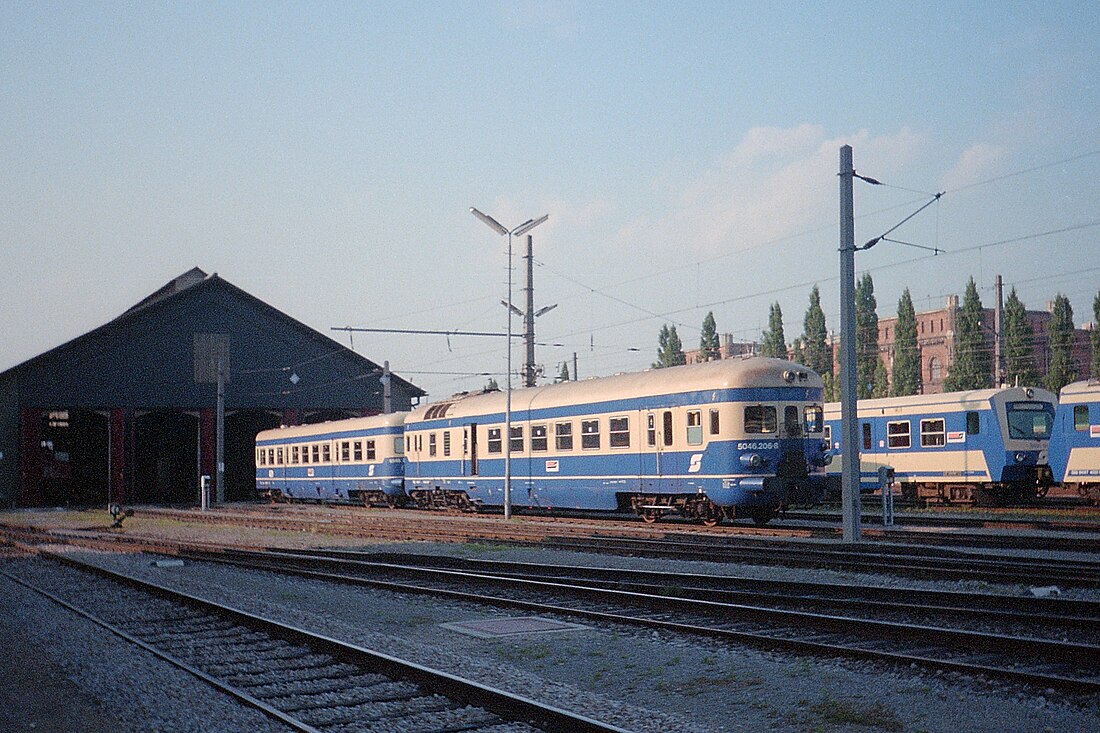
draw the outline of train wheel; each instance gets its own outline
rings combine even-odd
[[[758,526],[765,526],[771,519],[775,517],[775,512],[769,509],[757,509],[752,511],[751,518],[754,524]]]
[[[703,525],[707,527],[713,527],[719,524],[721,520],[721,515],[709,515],[701,519]]]
[[[655,523],[659,519],[659,515],[656,511],[652,510],[644,510],[641,515],[642,520],[647,524],[651,524]]]

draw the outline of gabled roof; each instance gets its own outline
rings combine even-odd
[[[308,339],[317,342],[330,352],[346,352],[346,358],[362,363],[366,370],[381,370],[381,366],[290,316],[214,274],[208,276],[201,268],[195,267],[174,279],[127,310],[123,314],[101,326],[0,373],[1,378],[63,355],[67,352],[99,337],[119,326],[125,326],[143,317],[155,317],[158,311],[164,310],[178,298],[197,296],[203,292],[217,288],[226,290],[235,297],[285,323]],[[392,375],[393,379],[405,387],[412,396],[425,397],[425,391],[396,375]]]

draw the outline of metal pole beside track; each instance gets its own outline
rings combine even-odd
[[[845,145],[840,148],[840,248],[841,352],[840,367],[842,444],[841,449],[843,463],[841,474],[842,517],[843,541],[847,543],[860,542],[860,459],[857,436],[856,318],[855,313],[855,251],[853,185],[854,171],[852,146]]]

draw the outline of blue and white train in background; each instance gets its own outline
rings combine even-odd
[[[789,504],[813,504],[824,498],[828,445],[825,441],[821,378],[804,367],[777,359],[754,357],[719,361],[512,391],[511,435],[505,434],[505,395],[497,391],[462,395],[406,413],[266,431],[257,436],[257,488],[274,498],[391,503],[404,499],[422,507],[480,508],[504,505],[505,439],[509,440],[512,505],[517,507],[633,511],[649,522],[671,513],[712,524],[744,515],[764,524]],[[376,443],[373,462],[356,448],[373,433],[393,438],[392,452],[382,456]],[[302,465],[301,444],[310,444],[309,464]]]
[[[261,431],[256,438],[256,486],[261,495],[279,499],[325,502],[362,503],[368,505],[395,505],[404,499],[403,425],[406,412]]]
[[[857,407],[858,439],[861,462],[861,492],[877,490],[877,473],[879,466],[892,466],[904,500],[915,502],[988,505],[1024,502],[1045,494],[1053,480],[1048,461],[1048,448],[1055,423],[1056,395],[1043,389],[1017,387],[878,399],[860,400]],[[829,467],[831,496],[838,494],[841,465],[840,402],[825,405],[827,436],[836,458]]]
[[[1072,489],[1095,505],[1100,503],[1100,380],[1075,382],[1062,389],[1056,414],[1053,433],[1049,448],[1049,461],[1055,480],[1061,483],[1064,488]]]

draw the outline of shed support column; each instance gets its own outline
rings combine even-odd
[[[126,453],[126,433],[127,423],[125,410],[121,408],[114,408],[109,411],[108,419],[109,441],[108,449],[109,469],[108,504],[116,503],[121,505],[125,499]]]
[[[43,502],[43,481],[41,459],[42,414],[40,410],[32,409],[23,409],[21,419],[20,477],[22,486],[16,498],[17,506],[34,506]]]
[[[295,426],[300,424],[299,413],[297,409],[289,408],[283,411],[282,424],[285,426]]]

